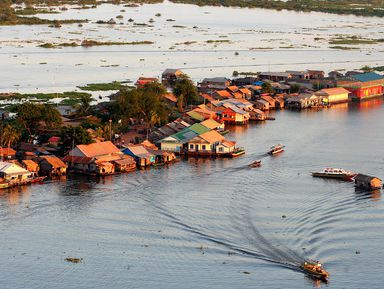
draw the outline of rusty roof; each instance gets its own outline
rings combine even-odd
[[[92,160],[93,159],[89,157],[85,157],[73,156],[68,155],[63,158],[63,161],[68,162],[78,163],[83,164],[90,163]]]
[[[37,171],[38,169],[38,164],[32,160],[22,160],[22,163],[27,170],[32,171]]]
[[[61,159],[55,156],[41,156],[40,158],[45,160],[55,168],[59,168],[64,167],[66,168],[67,166]]]

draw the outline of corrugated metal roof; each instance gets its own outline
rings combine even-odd
[[[373,72],[371,72],[369,73],[359,74],[351,76],[352,78],[357,80],[361,82],[366,82],[373,81],[377,80],[384,79],[384,77],[383,76]]]
[[[331,88],[323,89],[316,93],[316,94],[320,95],[324,94],[329,95],[346,94],[349,94],[350,92],[344,88],[340,87],[335,87],[337,88]]]
[[[41,156],[41,158],[45,160],[55,168],[59,168],[64,167],[66,168],[67,166],[61,159],[55,156]]]
[[[25,174],[30,173],[30,172],[23,168],[17,165],[12,163],[4,162],[0,161],[0,172],[4,172],[4,173],[9,175],[18,174]]]
[[[77,147],[85,156],[89,157],[93,157],[101,155],[116,153],[120,153],[120,151],[112,142],[108,141],[104,142],[96,143],[94,143],[86,145],[78,145]]]
[[[193,124],[193,125],[187,128],[187,129],[192,131],[199,135],[204,133],[210,130],[210,129],[205,126],[201,124],[197,123],[198,124]]]
[[[189,111],[191,112],[187,112],[187,116],[188,115],[194,119],[199,120],[197,121],[202,121],[204,120],[204,116],[202,116],[202,115],[195,111]]]
[[[214,129],[218,128],[221,124],[212,119],[208,119],[200,123],[202,125],[210,129]]]

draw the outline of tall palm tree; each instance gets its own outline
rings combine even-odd
[[[12,144],[19,140],[20,136],[20,134],[18,130],[13,126],[9,124],[8,124],[4,127],[2,135],[2,144],[6,145],[9,149],[10,148]]]

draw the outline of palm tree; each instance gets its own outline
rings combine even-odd
[[[20,136],[20,134],[18,130],[13,126],[9,124],[8,124],[4,127],[2,135],[2,144],[6,145],[9,149],[10,148],[12,144],[19,140]]]

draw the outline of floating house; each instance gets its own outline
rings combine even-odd
[[[229,124],[247,124],[250,118],[249,112],[243,111],[245,110],[240,109],[234,105],[233,105],[226,107],[222,112],[222,121]]]
[[[136,163],[132,157],[125,155],[110,141],[95,143],[84,145],[78,145],[67,154],[63,159],[68,165],[70,170],[80,173],[95,175],[102,175],[113,174],[119,170],[126,171],[135,169]],[[127,161],[121,162],[119,161],[127,159]]]
[[[59,158],[55,156],[41,156],[33,160],[35,160],[38,163],[39,167],[39,174],[45,176],[61,176],[66,175],[67,168],[68,166]]]
[[[177,133],[165,138],[160,141],[160,146],[161,150],[174,152],[177,153],[181,154],[185,152],[187,144],[187,142],[193,138],[210,130],[210,129],[202,125],[197,123]]]
[[[200,123],[202,125],[206,127],[211,130],[215,130],[222,131],[225,129],[225,125],[224,123],[220,123],[212,119],[207,119]]]
[[[125,154],[130,156],[134,158],[138,167],[146,167],[151,165],[155,163],[156,159],[155,155],[151,154],[143,145],[128,145],[121,151]]]
[[[338,88],[327,88],[316,92],[315,95],[321,97],[323,103],[328,104],[334,104],[348,102],[349,100],[349,93],[351,92],[346,89],[341,87],[336,87]]]
[[[0,185],[6,183],[12,185],[10,186],[16,185],[20,185],[25,184],[30,182],[33,174],[27,170],[15,164],[7,162],[0,161]]]
[[[254,106],[258,109],[264,111],[268,111],[270,109],[270,105],[269,102],[264,99],[257,99],[255,102]]]
[[[216,146],[225,140],[225,139],[221,134],[216,131],[212,130],[204,133],[195,137],[188,141],[188,155],[197,156],[210,156],[215,155],[216,151]]]
[[[302,109],[309,108],[313,106],[317,106],[322,104],[322,102],[321,97],[319,97],[311,93],[303,93],[296,96],[291,97],[286,100],[286,107],[292,109]]]
[[[22,160],[21,163],[23,168],[24,168],[35,175],[35,176],[37,175],[39,171],[39,167],[38,163],[32,160]]]
[[[376,177],[374,177],[362,174],[359,174],[354,178],[357,189],[358,188],[369,190],[381,189],[382,185],[382,180]]]
[[[373,72],[369,73],[362,73],[350,76],[347,78],[338,80],[337,85],[345,88],[350,91],[350,95],[352,100],[359,101],[383,95],[384,91],[384,76],[378,74]]]

